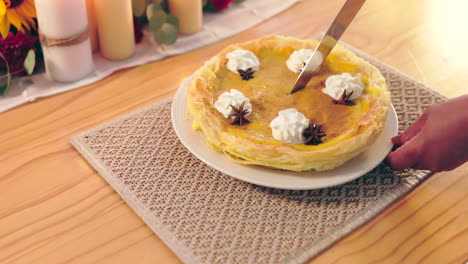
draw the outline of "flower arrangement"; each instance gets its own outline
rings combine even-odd
[[[12,77],[30,75],[38,68],[43,65],[43,61],[41,47],[38,36],[36,13],[34,0],[0,0],[0,96],[6,94],[11,84]],[[170,14],[167,0],[132,0],[132,5],[134,17],[135,41],[137,44],[143,39],[143,27],[147,26],[153,33],[155,41],[159,43],[168,45],[172,44],[177,40],[179,29],[179,22],[176,16]],[[203,0],[203,11],[210,12],[219,12],[228,8],[231,3],[239,3],[245,0]]]
[[[36,63],[36,52],[39,47],[36,26],[36,14],[34,4],[34,0],[0,0],[0,77],[0,95],[5,94],[10,85],[12,77],[27,74],[32,74]]]
[[[205,0],[203,1],[204,11],[214,12],[218,12],[228,8],[231,3],[240,3],[245,1],[243,0]]]
[[[179,28],[179,21],[174,15],[170,14],[167,0],[133,0],[133,10],[136,22],[141,25],[149,24],[149,28],[153,33],[155,41],[162,44],[172,44],[177,40]],[[203,0],[202,4],[203,8],[203,11],[210,12],[220,12],[229,7],[231,3],[240,3],[246,0]]]

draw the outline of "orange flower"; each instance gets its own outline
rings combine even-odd
[[[0,33],[3,39],[7,37],[10,30],[10,26],[12,25],[19,31],[23,32],[31,30],[31,28],[35,29],[36,25],[34,20],[32,19],[36,17],[36,12],[34,2],[34,0],[0,0]]]

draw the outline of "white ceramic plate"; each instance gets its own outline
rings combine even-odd
[[[300,172],[294,172],[277,170],[251,165],[243,165],[235,163],[224,154],[216,151],[208,145],[202,132],[192,130],[192,121],[188,111],[186,100],[189,78],[181,86],[174,97],[171,112],[172,122],[177,135],[188,150],[205,163],[215,169],[240,180],[254,184],[268,187],[295,190],[303,190],[324,188],[342,184],[353,180],[365,174],[382,162],[392,148],[391,137],[397,135],[398,131],[398,122],[395,110],[392,106],[387,117],[386,123],[382,132],[372,145],[364,152],[335,169],[321,172],[312,171]]]

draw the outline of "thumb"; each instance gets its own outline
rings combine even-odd
[[[389,154],[387,158],[391,168],[395,170],[400,170],[412,167],[418,163],[420,156],[423,144],[422,145],[423,138],[421,134],[419,134],[414,137],[408,141],[401,147],[395,151]]]
[[[417,135],[423,128],[425,124],[428,117],[428,113],[426,110],[421,116],[418,120],[414,123],[405,131],[402,134],[392,138],[392,143],[398,146],[405,144],[407,142]]]

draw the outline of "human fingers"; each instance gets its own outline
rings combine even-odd
[[[427,120],[429,113],[429,111],[425,111],[418,120],[414,123],[407,129],[401,134],[392,138],[392,143],[398,146],[405,144],[407,142],[417,135],[423,128]]]
[[[414,137],[408,141],[401,147],[389,154],[387,158],[391,168],[395,170],[400,170],[412,167],[417,164],[420,158],[420,153],[422,153],[422,148],[423,144],[422,143],[423,137],[419,134]]]

